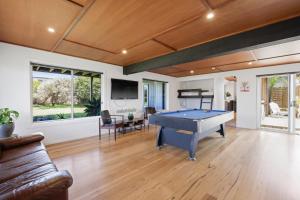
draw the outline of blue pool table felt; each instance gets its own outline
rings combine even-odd
[[[176,111],[172,112],[160,113],[160,115],[169,117],[180,118],[191,119],[195,120],[199,120],[208,118],[213,117],[227,113],[227,111],[217,110],[212,110],[206,111],[208,110],[202,110],[197,109],[193,110],[186,110]]]

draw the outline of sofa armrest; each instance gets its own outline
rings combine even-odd
[[[14,136],[9,138],[1,139],[0,140],[0,148],[3,149],[9,149],[24,145],[30,144],[31,143],[38,142],[44,139],[44,135],[42,133],[38,132],[33,134],[25,136]]]
[[[59,171],[55,173],[54,173],[28,183],[19,187],[8,193],[7,193],[3,195],[5,196],[0,196],[0,200],[2,197],[5,199],[22,199],[26,200],[33,199],[44,199],[42,200],[51,199],[60,199],[61,195],[66,196],[66,197],[62,199],[67,199],[67,191],[70,186],[72,185],[73,181],[72,177],[69,173],[68,171]]]

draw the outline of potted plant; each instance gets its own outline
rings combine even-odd
[[[19,117],[19,113],[17,111],[11,110],[8,108],[3,108],[1,109],[0,110],[0,138],[10,137],[14,131],[15,125],[13,120],[18,118]]]
[[[231,98],[231,93],[227,91],[225,94],[226,100],[229,101],[230,96]]]
[[[134,118],[133,112],[132,114],[131,111],[128,115],[128,120],[133,120]]]

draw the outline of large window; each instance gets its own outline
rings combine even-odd
[[[100,114],[101,106],[101,74],[99,73],[86,71],[66,69],[57,67],[47,66],[36,64],[32,64],[32,88],[33,110],[33,121],[43,121],[68,119],[93,116],[97,116]]]
[[[164,82],[149,80],[145,79],[143,80],[144,96],[144,107],[155,107],[157,111],[158,110],[162,110],[165,109],[165,91],[166,83]]]

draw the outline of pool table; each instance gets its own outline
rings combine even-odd
[[[149,119],[149,123],[160,126],[157,136],[157,147],[160,148],[164,145],[171,145],[188,151],[190,160],[196,160],[196,153],[198,142],[202,139],[213,133],[218,132],[221,136],[225,137],[224,123],[233,119],[234,115],[232,111],[210,110],[191,109],[189,110],[182,110],[170,112],[164,112],[151,115]]]

